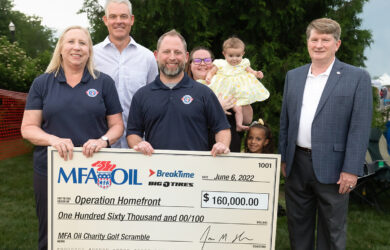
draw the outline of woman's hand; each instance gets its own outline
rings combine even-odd
[[[218,99],[226,115],[231,115],[231,112],[226,111],[234,107],[237,100],[232,96],[227,97],[226,99],[222,97],[222,96],[221,92],[218,96]]]
[[[107,142],[101,139],[89,139],[88,141],[83,144],[83,151],[82,149],[83,155],[85,155],[87,157],[92,157],[94,153],[100,151],[100,149],[107,147]]]
[[[52,136],[49,141],[51,146],[58,150],[60,157],[62,157],[66,162],[69,158],[70,161],[73,157],[73,150],[74,146],[71,140],[72,139],[65,138],[61,138],[54,136]]]
[[[60,157],[62,157],[65,161],[69,159],[71,160],[73,156],[73,150],[74,146],[70,138],[61,138],[51,134],[49,134],[42,130],[41,126],[42,124],[42,110],[25,110],[24,113],[21,128],[21,132],[24,139],[26,139],[35,145],[42,146],[53,146],[59,153]]]

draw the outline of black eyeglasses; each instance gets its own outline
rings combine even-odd
[[[205,64],[211,64],[212,62],[212,58],[205,58],[203,59],[199,58],[195,58],[191,61],[196,65],[197,65],[201,64],[202,60]]]

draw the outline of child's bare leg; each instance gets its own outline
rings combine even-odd
[[[243,126],[243,116],[242,107],[237,105],[233,107],[234,113],[235,111],[236,127],[236,131],[241,132],[239,131],[248,130],[249,128],[248,126]]]

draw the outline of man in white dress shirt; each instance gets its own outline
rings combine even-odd
[[[124,123],[126,128],[130,106],[134,93],[141,87],[153,81],[158,74],[158,70],[156,61],[153,52],[139,44],[130,36],[131,27],[134,23],[134,15],[132,15],[132,6],[129,0],[106,0],[105,13],[103,20],[108,30],[109,34],[104,41],[94,46],[94,58],[96,69],[111,76],[115,82],[123,110],[122,114]],[[129,148],[124,134],[112,147],[121,148]]]
[[[370,77],[366,71],[339,61],[335,55],[341,44],[340,36],[341,30],[340,26],[336,21],[326,18],[320,18],[311,22],[307,28],[307,48],[311,59],[311,63],[289,71],[286,76],[280,124],[279,150],[282,158],[281,171],[286,178],[285,192],[289,233],[291,249],[310,250],[314,249],[321,250],[344,250],[346,246],[346,231],[349,193],[356,185],[358,176],[363,174],[363,166],[369,138],[372,113],[372,95]]]

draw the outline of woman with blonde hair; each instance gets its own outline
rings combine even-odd
[[[22,136],[35,145],[34,156],[34,188],[36,204],[36,210],[39,222],[39,230],[38,249],[47,249],[47,145],[55,148],[64,160],[72,160],[74,147],[82,147],[82,152],[86,157],[90,157],[102,148],[108,147],[122,135],[124,128],[121,114],[122,110],[113,80],[107,75],[94,70],[92,56],[92,43],[88,30],[79,26],[71,26],[64,31],[58,41],[50,63],[45,73],[35,79],[30,89],[27,100],[21,128]]]

